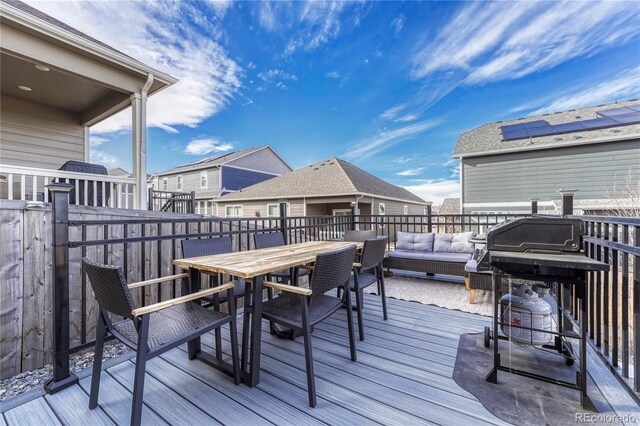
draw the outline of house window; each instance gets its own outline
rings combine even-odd
[[[213,201],[207,201],[206,204],[207,204],[206,208],[207,213],[206,214],[212,215],[216,214],[214,212],[214,206]]]
[[[183,179],[182,175],[178,175],[177,178],[177,190],[182,190],[183,186],[182,184],[183,180]]]
[[[226,217],[242,217],[243,212],[243,208],[242,205],[230,205],[225,207],[225,211]]]
[[[408,215],[408,205],[404,205],[403,208],[403,213],[404,215]]]
[[[379,203],[378,208],[378,214],[381,215],[385,215],[386,208],[385,203]]]
[[[208,186],[208,180],[207,171],[202,171],[200,175],[201,187],[202,188],[207,188]]]
[[[268,204],[267,207],[267,215],[270,217],[279,217],[280,215],[280,205],[278,204]],[[290,205],[291,204],[287,203],[286,208],[286,214],[288,215],[290,211]]]
[[[162,188],[164,191],[168,191],[168,178],[166,177],[164,178],[163,179],[163,183]]]

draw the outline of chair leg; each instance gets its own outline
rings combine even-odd
[[[101,311],[99,311],[97,324],[96,339],[92,376],[89,405],[89,409],[93,410],[97,407],[98,403],[99,388],[102,365],[102,361],[104,346],[104,339],[106,332],[105,322]]]
[[[315,386],[315,382],[312,347],[311,340],[311,329],[309,322],[308,299],[301,295],[301,302],[303,306],[303,331],[305,354],[305,358],[307,379],[309,406],[314,408],[317,404]]]
[[[140,320],[140,324],[138,332],[138,340],[135,371],[132,408],[131,423],[132,426],[139,426],[141,423],[144,385],[146,361],[147,361],[148,349],[149,315],[143,315]]]
[[[241,381],[240,370],[240,364],[238,350],[237,327],[237,317],[236,312],[235,299],[232,293],[232,290],[228,290],[228,304],[230,319],[229,327],[230,333],[231,350],[234,379],[234,384],[239,385]]]
[[[353,321],[352,312],[351,308],[346,310],[347,318],[348,329],[350,348],[350,352],[351,360],[355,362],[357,359],[356,349],[355,334],[353,328]],[[351,291],[345,291],[346,295],[347,302],[347,306],[351,306]]]
[[[358,323],[359,339],[364,342],[364,332],[363,315],[362,310],[363,312],[363,290],[358,289],[354,292],[356,297],[356,306]]]
[[[470,304],[475,304],[476,289],[470,289]]]
[[[468,292],[470,289],[470,280],[468,276],[466,276],[464,277],[465,287]]]
[[[384,279],[384,275],[382,271],[382,267],[379,267],[379,282],[381,299],[383,311],[383,318],[385,321],[388,320],[387,308],[386,299],[385,286]]]

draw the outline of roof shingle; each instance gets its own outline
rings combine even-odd
[[[333,196],[367,194],[383,198],[402,200],[414,203],[425,204],[424,200],[407,190],[378,178],[346,161],[333,157],[251,186],[237,192],[223,196],[219,202],[253,199],[291,198]]]

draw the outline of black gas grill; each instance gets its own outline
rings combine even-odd
[[[487,234],[485,247],[479,255],[478,269],[493,270],[494,307],[493,330],[492,337],[489,329],[485,330],[485,344],[493,337],[494,366],[486,380],[497,384],[497,374],[499,370],[521,375],[579,390],[581,394],[581,403],[584,408],[593,408],[587,396],[586,363],[586,272],[591,271],[609,271],[609,265],[586,257],[582,251],[583,222],[579,219],[537,216],[528,218],[521,218],[496,226]],[[499,340],[506,340],[506,336],[499,335],[500,316],[499,291],[503,275],[507,275],[515,278],[545,282],[555,287],[555,299],[557,303],[557,332],[548,332],[555,335],[555,343],[552,347],[565,357],[567,364],[572,365],[574,360],[573,350],[567,338],[580,338],[580,371],[575,384],[500,365]],[[570,331],[571,323],[565,309],[569,286],[575,286],[575,291],[580,307],[580,335]],[[531,328],[520,327],[528,330],[537,331]]]

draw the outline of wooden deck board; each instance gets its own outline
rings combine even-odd
[[[388,298],[389,322],[382,319],[380,297],[365,296],[365,342],[357,341],[358,362],[350,362],[344,310],[316,327],[312,337],[318,401],[316,409],[308,407],[302,342],[277,339],[268,333],[268,323],[263,322],[262,368],[261,381],[257,388],[235,386],[229,377],[196,360],[188,361],[184,346],[168,352],[147,363],[143,424],[275,424],[280,425],[359,424],[505,424],[490,413],[470,394],[457,386],[452,377],[460,334],[478,332],[491,323],[491,318]],[[0,425],[45,424],[102,424],[128,424],[130,415],[134,362],[130,360],[108,368],[102,375],[99,408],[91,412],[87,409],[90,378],[81,379],[80,385],[51,396],[47,395],[5,412]],[[589,357],[590,376],[598,384],[589,390],[602,407],[610,405],[617,414],[635,413],[637,408],[595,358]],[[203,336],[203,350],[212,351],[213,334]],[[228,333],[223,333],[223,352],[229,357]]]

